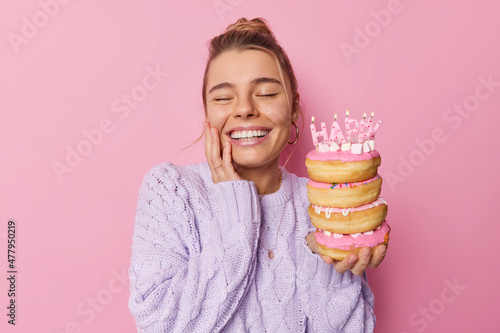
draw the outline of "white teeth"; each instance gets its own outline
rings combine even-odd
[[[266,135],[270,132],[269,131],[257,130],[253,130],[249,131],[235,131],[230,134],[231,138],[236,139],[250,139],[256,137],[261,137]]]

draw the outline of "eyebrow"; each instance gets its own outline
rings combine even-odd
[[[276,83],[280,85],[282,85],[282,83],[278,80],[274,78],[264,77],[254,78],[250,83],[252,85],[257,85],[263,83]],[[229,88],[234,88],[234,85],[228,82],[224,82],[214,86],[209,90],[208,94],[209,94],[218,89]]]

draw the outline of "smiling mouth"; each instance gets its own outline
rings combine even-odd
[[[230,135],[231,138],[235,140],[244,141],[249,141],[256,138],[261,138],[267,135],[270,131],[264,130],[251,130],[247,131],[233,131]]]

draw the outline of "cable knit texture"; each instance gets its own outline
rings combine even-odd
[[[132,246],[129,308],[140,332],[372,332],[376,323],[373,310],[374,298],[364,275],[359,277],[349,272],[341,274],[310,251],[305,240],[306,235],[313,230],[307,212],[306,178],[300,178],[282,168],[283,180],[278,192],[266,195],[260,200],[254,183],[246,180],[213,183],[207,163],[179,166],[165,163],[152,168],[145,176],[139,193]],[[267,250],[274,247],[277,238],[273,259],[269,259]]]

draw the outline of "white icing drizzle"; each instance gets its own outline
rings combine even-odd
[[[326,208],[325,213],[327,219],[329,219],[333,210],[332,208]]]
[[[373,230],[369,231],[363,232],[363,235],[372,235],[373,234]]]
[[[379,197],[376,201],[372,202],[372,204],[368,207],[371,208],[375,207],[377,206],[381,204],[382,204],[382,203],[387,205],[386,201]]]
[[[356,238],[362,234],[360,233],[356,233],[349,235],[352,236],[354,238]]]
[[[372,203],[357,207],[345,208],[325,207],[321,206],[313,205],[315,211],[319,216],[321,213],[321,211],[325,211],[326,218],[329,219],[332,213],[334,213],[336,210],[342,212],[343,216],[348,216],[349,212],[358,211],[369,209],[382,204],[386,204],[387,205],[386,201],[379,197],[379,198],[372,202]],[[365,207],[368,206],[368,208]]]
[[[377,229],[377,230],[381,228],[379,225],[376,229]]]
[[[340,238],[343,237],[343,234],[334,233],[334,237],[336,238]]]
[[[328,231],[325,230],[323,231],[326,236],[331,236],[332,233]]]

